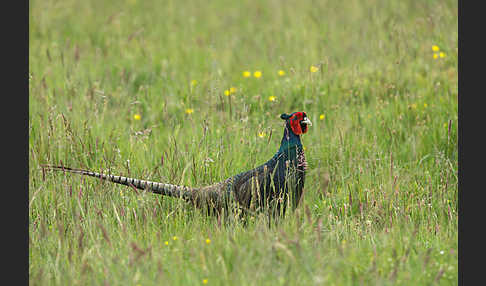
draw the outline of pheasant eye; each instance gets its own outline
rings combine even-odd
[[[302,131],[302,133],[306,133],[307,131],[307,124],[303,122],[307,119],[304,117],[304,119],[300,122],[300,126]]]

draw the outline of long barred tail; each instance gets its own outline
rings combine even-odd
[[[183,198],[189,200],[192,198],[192,194],[196,189],[184,186],[180,186],[169,184],[149,181],[137,179],[121,176],[111,175],[80,169],[76,169],[63,166],[46,165],[42,165],[42,169],[46,169],[74,173],[98,178],[109,181],[114,183],[121,184],[127,186],[132,186],[138,189],[145,190],[153,193],[160,194],[173,197]]]

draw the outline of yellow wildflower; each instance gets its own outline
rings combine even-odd
[[[325,115],[323,114],[322,113],[319,117],[320,121],[321,120],[325,119]]]
[[[203,284],[207,284],[208,283],[208,279],[203,279],[203,282],[202,280]]]
[[[276,96],[270,96],[269,95],[268,100],[272,102],[276,100]]]
[[[231,87],[229,90],[230,94],[231,94],[235,93],[237,89],[235,87]]]
[[[198,81],[197,83],[197,80],[192,80],[191,82],[191,86],[193,86],[197,85]]]
[[[211,242],[212,241],[208,238],[205,240],[206,244],[210,244]]]
[[[440,56],[436,53],[434,53],[433,56],[434,59],[436,59]]]
[[[260,78],[262,76],[262,72],[260,71],[255,71],[253,75],[255,78]]]
[[[225,96],[229,96],[230,94],[230,90],[225,90],[224,93]]]
[[[194,111],[195,110],[191,108],[187,108],[185,111],[186,114],[192,114]]]
[[[141,115],[139,114],[135,114],[133,117],[134,120],[141,120]]]
[[[432,47],[432,51],[437,52],[439,51],[439,47],[437,45],[433,45]]]
[[[429,106],[427,105],[429,104],[425,103],[423,104],[424,108],[427,108]]]
[[[313,65],[311,65],[310,68],[310,72],[314,73],[318,71],[319,69],[319,68]]]
[[[258,135],[258,137],[263,138],[266,136],[265,132],[261,131],[263,132],[259,132]]]
[[[440,58],[444,58],[445,57],[445,53],[444,52],[440,52],[439,55]]]
[[[306,151],[308,149],[304,146],[303,145],[303,150]]]
[[[285,75],[285,71],[281,70],[279,70],[278,73],[279,76],[284,76]]]
[[[167,241],[165,241],[165,245],[169,245],[169,242]]]
[[[173,239],[174,241],[178,239],[178,237],[177,236],[173,236]]]
[[[244,71],[243,73],[243,77],[247,78],[251,76],[251,72],[249,71]]]

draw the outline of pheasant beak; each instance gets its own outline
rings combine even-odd
[[[310,126],[312,126],[312,122],[306,117],[300,122],[306,124]]]

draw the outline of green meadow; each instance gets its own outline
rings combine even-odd
[[[138,0],[116,1],[29,1],[29,285],[458,285],[458,162],[457,139],[458,107],[458,1],[322,1],[312,0],[222,1],[169,1]],[[245,224],[238,220],[222,221],[174,198],[169,198],[74,174],[42,171],[41,164],[57,164],[178,185],[205,186],[262,164],[275,154],[280,144],[284,125],[279,114],[305,110],[313,124],[302,138],[308,164],[303,198],[298,208],[270,226],[264,213],[250,216]]]

